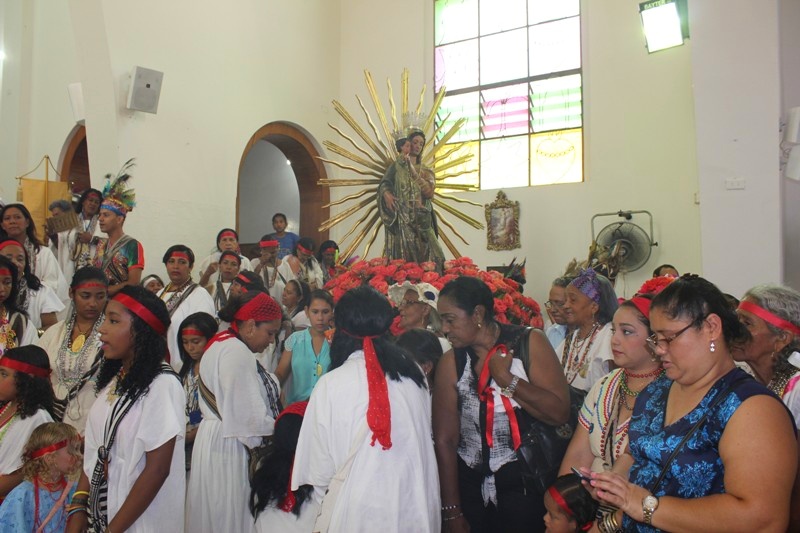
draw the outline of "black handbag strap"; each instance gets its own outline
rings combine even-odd
[[[719,392],[705,412],[690,429],[685,435],[678,445],[674,449],[672,453],[667,460],[659,475],[649,489],[651,494],[655,494],[655,491],[662,481],[673,461],[683,447],[703,424],[707,418],[709,413],[712,411],[738,387],[742,383],[751,378],[748,376],[742,376],[727,385],[727,387]]]

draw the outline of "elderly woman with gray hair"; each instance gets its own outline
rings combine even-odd
[[[566,300],[561,310],[568,326],[572,331],[556,349],[556,353],[561,359],[562,366],[568,383],[577,389],[587,391],[602,377],[614,368],[610,341],[612,333],[611,322],[618,307],[616,295],[610,281],[590,268],[581,271],[569,284],[566,289]]]
[[[397,326],[404,331],[409,331],[415,328],[427,329],[437,335],[442,346],[442,351],[446,352],[451,349],[451,345],[442,334],[442,322],[437,309],[439,291],[432,285],[426,282],[414,283],[405,280],[402,284],[396,284],[389,287],[388,292],[389,298],[399,310],[400,321]]]

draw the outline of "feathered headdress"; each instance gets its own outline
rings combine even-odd
[[[128,180],[132,177],[129,171],[135,164],[133,158],[127,161],[113,179],[111,174],[106,175],[107,182],[103,190],[103,201],[100,208],[109,210],[119,215],[124,216],[134,208],[136,204],[135,199],[135,193],[134,189],[128,187]]]

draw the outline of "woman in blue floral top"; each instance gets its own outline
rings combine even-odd
[[[785,531],[789,522],[790,496],[797,466],[798,449],[792,417],[777,397],[734,365],[729,347],[746,338],[746,333],[721,293],[713,284],[697,276],[685,275],[668,286],[652,302],[650,319],[654,334],[647,340],[662,361],[666,374],[652,383],[637,399],[629,429],[630,449],[633,459],[629,480],[613,472],[593,473],[591,482],[599,499],[620,509],[616,514],[598,522],[601,531],[614,531],[622,527],[626,531]],[[698,429],[683,443],[683,439],[699,421]]]

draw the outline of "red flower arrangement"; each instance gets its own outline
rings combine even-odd
[[[495,316],[498,322],[530,326],[542,329],[544,324],[539,304],[533,299],[523,295],[519,290],[520,286],[516,281],[506,278],[500,272],[480,270],[470,258],[464,257],[445,262],[443,275],[439,275],[435,270],[435,263],[429,262],[420,264],[398,260],[389,261],[384,258],[375,258],[368,261],[360,261],[330,280],[325,286],[331,293],[336,303],[344,293],[363,284],[368,284],[384,295],[388,295],[388,289],[390,285],[407,281],[414,283],[423,282],[429,283],[440,290],[450,281],[460,276],[471,276],[479,278],[488,285],[495,299],[494,308]]]

